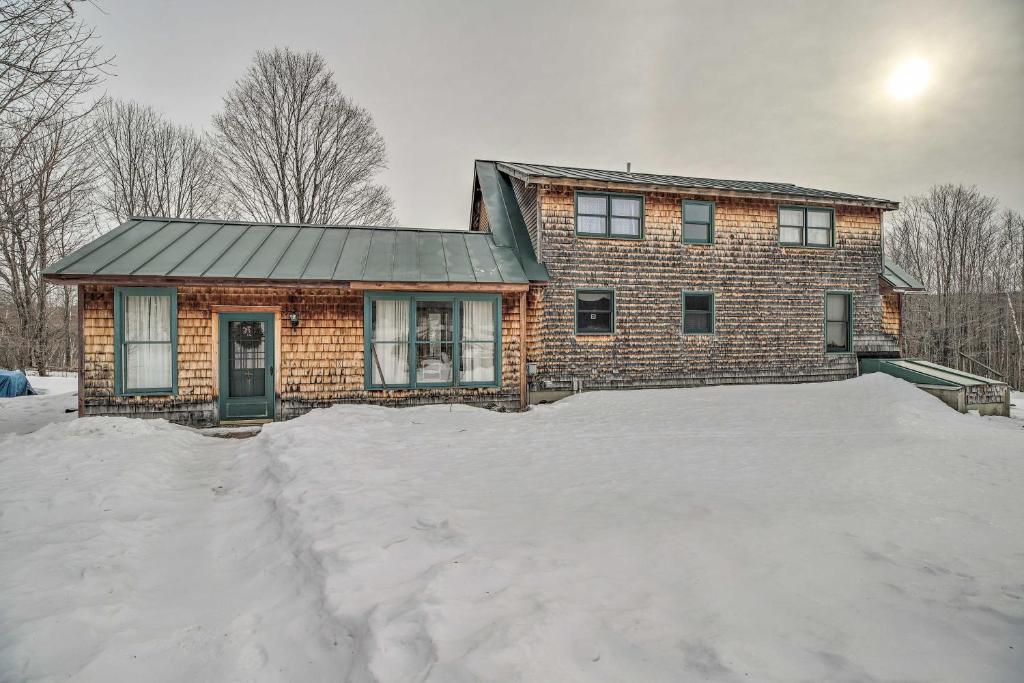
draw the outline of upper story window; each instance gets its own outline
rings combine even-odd
[[[643,216],[643,196],[607,193],[589,193],[578,192],[576,196],[576,231],[578,235],[632,239],[642,238]]]
[[[683,239],[684,243],[703,244],[712,244],[714,237],[714,216],[715,206],[714,202],[685,200],[683,204]]]
[[[780,244],[789,246],[830,247],[834,245],[834,211],[830,209],[798,206],[780,206],[778,211],[779,231],[779,238]]]
[[[177,329],[176,290],[172,288],[115,288],[115,389],[118,394],[176,394],[177,374],[176,352],[177,348]]]

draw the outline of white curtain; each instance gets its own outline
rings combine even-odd
[[[125,335],[124,388],[130,390],[171,388],[172,381],[171,301],[169,296],[127,296],[125,303]]]
[[[471,382],[489,382],[495,379],[494,354],[495,346],[494,303],[490,301],[463,301],[461,312],[462,338],[460,380]]]
[[[409,302],[404,300],[374,300],[372,340],[371,352],[373,356],[370,360],[374,384],[397,385],[407,384],[409,380]]]

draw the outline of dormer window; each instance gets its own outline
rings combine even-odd
[[[609,193],[585,193],[581,192],[576,194],[576,233],[581,236],[638,239],[642,238],[643,216],[643,196]]]

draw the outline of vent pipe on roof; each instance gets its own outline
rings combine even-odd
[[[626,171],[627,173],[631,173],[631,163],[629,162],[627,162],[626,167]]]

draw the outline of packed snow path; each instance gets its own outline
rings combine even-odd
[[[586,394],[516,416],[463,407],[383,408],[344,405],[271,426],[253,440],[223,441],[159,422],[92,417],[0,439],[0,680],[44,680],[661,681],[1024,681],[1024,432],[1020,421],[958,414],[907,383],[877,374],[843,383]]]

